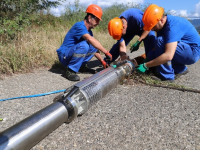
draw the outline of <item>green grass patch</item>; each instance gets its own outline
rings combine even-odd
[[[148,85],[158,87],[169,88],[185,91],[195,91],[199,93],[200,91],[195,89],[192,89],[192,88],[181,85],[175,84],[177,83],[172,83],[168,81],[160,81],[154,80],[151,78],[152,74],[147,74],[133,73],[130,78],[133,79],[136,83],[140,83]]]

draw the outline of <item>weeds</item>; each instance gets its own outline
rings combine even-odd
[[[79,5],[79,0],[74,0],[75,4],[67,6],[66,11],[61,17],[56,17],[50,14],[46,14],[41,10],[37,12],[31,13],[24,13],[27,15],[11,15],[10,14],[11,18],[6,18],[0,22],[0,74],[11,74],[19,72],[28,72],[35,68],[46,67],[50,67],[58,60],[56,50],[60,47],[63,42],[64,38],[66,34],[73,24],[84,19],[85,15],[85,8]],[[99,26],[98,26],[93,30],[93,34],[95,38],[99,40],[102,45],[108,50],[109,50],[116,41],[112,39],[107,30],[107,27],[109,20],[120,15],[123,11],[129,8],[135,7],[136,8],[143,8],[143,7],[132,3],[127,5],[117,4],[117,3],[112,6],[103,10],[103,16]],[[130,43],[131,46],[139,37],[135,37]],[[23,13],[27,11],[26,8],[24,11],[20,12]],[[3,15],[7,15],[4,12]],[[12,2],[17,2],[16,0]],[[13,5],[16,3],[12,3]],[[129,47],[126,48],[129,49]]]
[[[134,80],[135,83],[140,83],[148,85],[157,87],[170,88],[179,90],[184,91],[196,92],[200,93],[200,91],[195,89],[190,88],[185,86],[179,85],[175,83],[173,83],[166,81],[158,81],[154,80],[151,78],[151,74],[145,74],[133,73],[130,78]]]
[[[50,68],[56,62],[54,61],[58,61],[56,50],[60,47],[69,28],[65,25],[63,25],[59,23],[58,23],[54,25],[47,24],[46,26],[38,26],[36,25],[29,28],[25,31],[20,32],[17,36],[15,40],[10,41],[10,43],[6,43],[6,44],[2,42],[0,44],[0,74],[11,74],[19,72],[29,72],[33,69],[35,68],[46,67]],[[95,29],[94,28],[93,33],[95,38],[99,40],[104,47],[105,47],[108,51],[111,47],[116,41],[112,39],[108,32],[100,32]]]
[[[0,74],[10,74],[18,72],[26,72],[30,71],[34,68],[45,67],[50,67],[54,62],[57,58],[56,51],[56,49],[60,46],[61,42],[60,38],[65,36],[67,30],[68,29],[63,26],[58,25],[57,27],[51,26],[47,27],[49,28],[44,27],[40,27],[34,26],[31,28],[21,32],[18,34],[16,40],[13,40],[9,43],[3,44],[5,43],[1,42],[0,47]]]

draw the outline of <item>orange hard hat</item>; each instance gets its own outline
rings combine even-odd
[[[122,36],[123,26],[122,20],[120,18],[116,17],[116,18],[111,19],[108,24],[108,28],[109,34],[114,38],[112,39],[119,40],[120,40],[121,36]]]
[[[97,6],[99,5],[92,4],[88,6],[86,10],[86,13],[88,13],[92,14],[98,18],[102,21],[101,17],[102,17],[103,12],[101,8],[102,7]]]
[[[143,15],[142,22],[143,20],[144,25],[143,30],[150,31],[158,22],[162,17],[164,13],[164,9],[163,8],[158,6],[154,4],[152,4],[148,6]]]

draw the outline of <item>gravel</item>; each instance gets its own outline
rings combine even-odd
[[[77,118],[69,124],[63,124],[32,148],[32,150],[103,150],[129,150],[136,149],[157,150],[170,149],[174,150],[187,149],[200,149],[200,99],[200,94],[156,87],[152,87],[145,85],[135,83],[132,85],[119,85],[90,109],[82,116]],[[65,79],[62,75],[62,71],[54,71],[46,69],[40,69],[27,74],[17,74],[0,80],[0,99],[36,94],[65,89],[75,84]],[[8,128],[52,103],[53,99],[57,94],[50,95],[32,98],[18,99],[0,102],[0,118],[5,119],[0,122],[0,132]],[[199,68],[200,62],[188,67],[190,72],[176,81],[175,83],[200,90],[200,72]],[[143,49],[137,52],[129,55],[136,56],[143,53]],[[80,74],[81,80],[90,76],[86,74]],[[94,58],[89,65],[97,63]]]

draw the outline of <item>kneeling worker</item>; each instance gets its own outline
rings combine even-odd
[[[115,61],[120,55],[121,57],[122,58],[125,54],[126,56],[126,47],[129,43],[136,35],[140,37],[139,38],[136,43],[132,45],[130,49],[132,51],[130,52],[137,51],[139,48],[139,46],[142,41],[144,42],[145,52],[148,60],[148,55],[150,51],[154,48],[156,43],[156,39],[155,32],[153,31],[147,31],[143,30],[144,24],[142,21],[143,13],[141,10],[134,8],[132,8],[125,11],[119,17],[114,18],[109,21],[108,28],[109,34],[114,38],[112,39],[118,40],[116,44],[114,44],[110,51],[113,57],[112,61]],[[107,62],[110,63],[112,62]]]
[[[158,74],[155,74],[154,79],[162,81],[167,80],[173,80],[181,75],[188,73],[187,65],[193,64],[199,60],[200,56],[200,37],[197,31],[193,25],[186,19],[181,17],[168,15],[164,15],[164,9],[152,3],[145,11],[142,19],[144,23],[144,30],[148,31],[152,30],[157,32],[157,43],[154,51],[151,53],[155,53],[150,56],[154,56],[145,63],[141,64],[137,69],[138,72],[144,73],[148,68],[156,66]]]
[[[90,73],[94,74],[95,72],[96,71],[87,67],[87,62],[95,55],[96,58],[103,64],[104,68],[107,66],[106,62],[103,60],[100,54],[99,50],[105,54],[111,61],[112,59],[112,55],[101,45],[99,41],[94,38],[91,29],[95,28],[99,23],[101,19],[103,13],[101,8],[97,5],[93,4],[90,4],[86,10],[87,15],[85,17],[83,21],[75,23],[66,35],[62,45],[61,46],[57,51],[58,56],[59,60],[62,64],[63,65],[67,67],[66,77],[68,80],[75,81],[79,81],[80,77],[75,73],[79,72]]]

